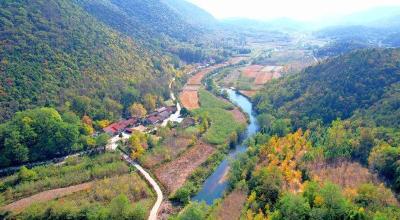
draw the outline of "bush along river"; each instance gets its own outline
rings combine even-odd
[[[246,147],[242,142],[237,145],[230,151],[228,155],[211,175],[205,181],[201,190],[192,200],[200,202],[205,202],[209,205],[211,205],[215,199],[221,198],[228,186],[228,180],[227,176],[229,171],[229,161],[235,158],[238,154],[246,151]],[[246,132],[243,139],[245,140],[255,134],[259,129],[256,118],[254,113],[252,104],[249,99],[242,95],[231,89],[225,89],[228,93],[230,101],[241,108],[243,111],[249,115],[250,123],[248,124]]]

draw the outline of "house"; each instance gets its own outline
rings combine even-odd
[[[135,125],[138,123],[138,119],[136,118],[132,118],[125,120],[121,120],[118,122],[114,123],[103,129],[103,131],[111,135],[116,135],[122,132],[127,128]]]
[[[195,125],[196,124],[196,120],[195,122],[194,118],[189,117],[184,119],[183,120],[180,125],[181,128],[187,128]]]
[[[145,126],[141,125],[138,126],[133,128],[127,128],[125,131],[126,133],[131,134],[135,131],[145,132],[147,129]]]
[[[149,124],[154,125],[161,122],[170,117],[177,109],[175,106],[169,106],[167,107],[163,107],[156,109],[156,111],[150,114],[146,117],[146,123]]]

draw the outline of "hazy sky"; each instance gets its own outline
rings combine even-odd
[[[188,0],[205,9],[218,18],[241,17],[260,19],[268,19],[286,17],[301,20],[311,20],[319,18],[328,18],[332,16],[345,15],[358,11],[360,11],[379,6],[400,5],[400,0]]]

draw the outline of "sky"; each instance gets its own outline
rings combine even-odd
[[[188,0],[206,10],[219,19],[236,17],[258,19],[268,20],[278,18],[288,18],[305,21],[311,21],[319,19],[326,19],[343,15],[347,15],[359,11],[361,11],[380,6],[389,6],[393,5],[400,6],[400,0]]]

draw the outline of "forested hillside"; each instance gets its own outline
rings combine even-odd
[[[190,24],[181,16],[170,7],[158,0],[110,0],[102,1],[80,0],[76,0],[77,3],[83,6],[89,13],[93,15],[99,20],[128,35],[140,38],[145,41],[151,40],[156,40],[161,41],[163,37],[168,37],[176,40],[187,41],[201,34],[200,29]],[[166,42],[159,42],[160,44]]]
[[[362,109],[366,109],[372,106],[383,98],[391,95],[386,93],[392,90],[388,89],[400,81],[400,50],[396,49],[372,49],[370,50],[362,50],[351,53],[335,58],[330,59],[325,62],[318,65],[307,68],[301,73],[284,78],[267,85],[261,93],[255,98],[256,105],[258,111],[267,113],[281,117],[284,116],[291,119],[295,128],[304,127],[309,123],[316,120],[320,120],[325,123],[329,123],[337,118],[347,119],[357,110]]]
[[[74,0],[80,5],[89,13],[108,26],[135,39],[147,48],[159,53],[173,55],[171,56],[190,63],[195,62],[205,62],[211,59],[221,61],[224,51],[214,47],[214,42],[219,40],[213,31],[214,28],[217,23],[213,16],[194,5],[188,2],[180,0],[108,0],[104,1]],[[179,63],[177,59],[172,60],[174,64]]]
[[[249,192],[243,213],[249,219],[400,219],[398,196],[400,189],[400,98],[399,94],[400,68],[400,49],[372,49],[357,51],[331,59],[306,69],[300,73],[282,78],[265,85],[264,89],[254,99],[262,132],[248,141],[249,150],[233,163],[230,180],[231,186]]]
[[[88,13],[73,1],[63,0],[51,0],[47,1],[37,0],[30,1],[24,0],[0,1],[0,122],[10,118],[16,111],[41,106],[59,106],[65,103],[70,103],[77,99],[90,103],[91,112],[81,112],[97,119],[119,117],[123,108],[147,94],[151,94],[159,96],[167,95],[167,85],[173,71],[161,56],[142,47],[134,38],[125,36],[102,23]]]

